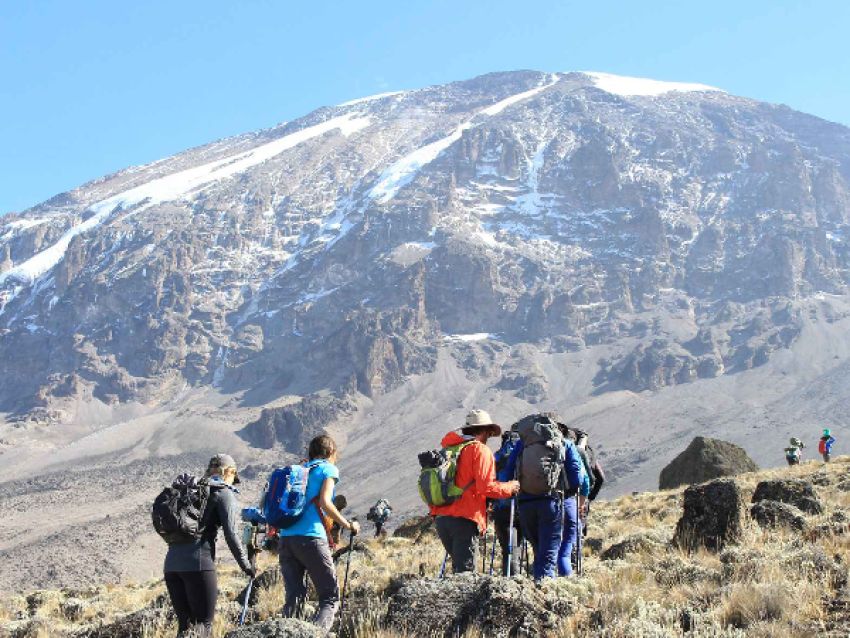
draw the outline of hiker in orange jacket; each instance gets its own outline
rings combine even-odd
[[[501,435],[501,427],[493,422],[488,413],[482,410],[473,410],[466,416],[466,423],[459,433],[455,431],[448,433],[441,442],[442,447],[452,446],[471,441],[461,452],[458,461],[455,484],[459,487],[467,486],[460,499],[448,505],[430,507],[431,514],[436,517],[436,529],[441,542],[452,559],[453,573],[470,572],[475,570],[479,536],[486,531],[486,518],[487,498],[498,499],[509,498],[519,491],[519,481],[497,482],[495,474],[495,462],[493,453],[485,443],[491,437]]]

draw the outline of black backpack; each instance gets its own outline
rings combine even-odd
[[[204,530],[202,521],[210,493],[209,485],[206,480],[183,474],[175,479],[171,486],[164,488],[154,501],[151,513],[154,528],[167,544],[182,544],[192,542],[200,538]]]

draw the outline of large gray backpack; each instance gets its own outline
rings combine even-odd
[[[558,425],[547,416],[533,415],[523,418],[518,424],[518,432],[523,444],[518,464],[518,478],[522,493],[536,496],[565,494],[564,475],[565,449],[564,440]]]

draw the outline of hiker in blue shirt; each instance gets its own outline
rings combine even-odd
[[[309,504],[299,519],[291,526],[280,530],[279,557],[285,592],[284,617],[294,617],[306,600],[307,592],[305,573],[310,577],[318,596],[318,609],[313,620],[325,633],[329,632],[333,624],[339,598],[339,588],[330,548],[331,520],[356,534],[360,531],[359,522],[348,521],[337,509],[333,501],[335,486],[339,478],[339,472],[335,464],[337,459],[337,448],[333,439],[325,434],[312,439],[309,448],[310,472],[306,495]]]

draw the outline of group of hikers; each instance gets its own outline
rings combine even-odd
[[[346,530],[353,537],[361,532],[359,522],[342,514],[347,505],[344,496],[334,494],[339,477],[337,445],[329,435],[320,435],[310,441],[307,461],[273,471],[259,507],[240,509],[237,497],[240,479],[233,456],[221,453],[211,458],[203,478],[181,475],[157,497],[152,509],[153,525],[168,544],[164,565],[166,587],[178,620],[178,636],[208,636],[212,629],[218,593],[216,570],[216,541],[220,529],[233,556],[252,584],[257,574],[258,531],[274,529],[285,592],[283,617],[301,616],[307,598],[306,576],[310,577],[319,602],[313,620],[326,634],[331,630],[339,606],[340,592],[332,551]],[[605,477],[585,433],[567,427],[552,413],[525,417],[504,433],[484,410],[471,410],[462,426],[443,437],[441,449],[421,455],[420,491],[435,519],[436,529],[456,574],[475,570],[480,536],[485,533],[490,512],[502,550],[503,574],[520,574],[520,559],[515,549],[526,538],[534,551],[533,574],[536,579],[572,574],[571,557],[580,539],[588,507],[601,487]],[[376,537],[382,536],[393,507],[383,498],[372,507],[367,518],[376,525]],[[495,456],[487,445],[489,438],[502,436],[502,446]],[[436,463],[423,462],[423,457],[438,459]],[[240,530],[240,518],[248,524]],[[250,590],[245,595],[246,609]]]
[[[802,461],[803,456],[802,452],[805,448],[803,441],[796,437],[790,437],[790,446],[784,449],[786,460],[789,466],[799,465]],[[823,435],[819,440],[818,451],[822,456],[824,462],[828,464],[831,460],[831,451],[836,439],[831,434],[831,429],[823,429]]]
[[[473,410],[467,416],[463,427],[446,435],[441,442],[442,450],[420,454],[420,493],[435,518],[437,534],[451,562],[454,573],[476,571],[479,536],[486,532],[488,513],[491,509],[496,536],[501,547],[502,574],[521,574],[521,554],[519,548],[526,539],[534,552],[532,575],[536,579],[573,575],[573,562],[580,562],[580,544],[589,505],[601,489],[605,475],[585,432],[569,428],[553,413],[531,415],[518,421],[505,433],[484,410]],[[502,444],[495,456],[487,445],[488,439],[502,436]]]
[[[453,573],[475,572],[480,541],[491,519],[501,552],[501,574],[508,576],[521,573],[524,557],[527,571],[535,580],[572,575],[581,562],[581,544],[590,507],[606,478],[586,432],[566,426],[556,413],[540,413],[522,418],[505,431],[483,409],[468,412],[464,424],[443,437],[440,448],[420,454],[419,492],[434,518],[437,534],[446,554],[440,574],[441,578],[450,557]],[[359,522],[342,514],[348,505],[344,496],[334,494],[339,477],[337,445],[329,435],[320,435],[310,441],[307,461],[273,471],[259,507],[240,509],[237,497],[240,479],[233,456],[221,453],[211,458],[203,478],[181,475],[157,497],[152,510],[154,526],[168,544],[164,565],[166,587],[178,620],[178,636],[205,636],[211,633],[218,594],[216,571],[216,540],[220,529],[240,569],[251,578],[249,589],[257,573],[254,557],[264,543],[257,538],[260,533],[274,534],[285,591],[283,617],[301,616],[307,598],[306,576],[310,577],[319,601],[313,620],[326,634],[332,629],[341,596],[333,559],[342,552],[351,552],[353,537],[361,531]],[[375,524],[375,537],[383,536],[393,508],[383,497],[370,509],[367,519]],[[800,464],[804,443],[794,436],[785,452],[789,465]],[[829,462],[834,439],[826,428],[818,446],[825,462]],[[348,547],[332,554],[346,530],[352,535]],[[496,548],[493,544],[488,569],[485,550],[482,571],[493,572]],[[493,437],[501,437],[501,445],[495,456],[486,443]],[[531,546],[534,562],[529,570],[527,544]],[[246,593],[242,621],[251,589]],[[240,519],[247,522],[240,531]]]

